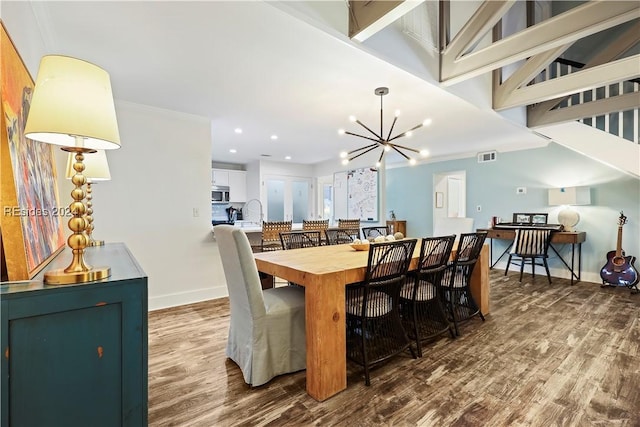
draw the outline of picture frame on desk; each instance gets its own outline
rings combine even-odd
[[[11,281],[32,279],[57,254],[65,247],[65,241],[62,225],[62,215],[66,210],[60,208],[56,178],[57,174],[52,145],[38,143],[24,137],[24,129],[35,84],[7,31],[2,21],[0,21],[0,69],[1,81],[0,124],[0,197],[2,212],[0,216],[4,261],[3,266],[6,266],[7,279]]]
[[[547,224],[548,218],[548,213],[513,213],[513,222],[520,224]]]

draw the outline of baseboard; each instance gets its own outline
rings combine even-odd
[[[220,298],[228,296],[228,292],[226,287],[218,287],[214,288],[201,289],[185,292],[180,292],[153,297],[150,297],[148,301],[149,311],[157,310],[181,305],[190,304],[203,301]]]
[[[581,276],[581,282],[591,282],[600,284],[602,281],[598,272],[590,272],[582,271]],[[571,280],[571,274],[567,268],[549,268],[551,276]],[[494,269],[506,270],[507,261],[502,261],[497,263]],[[540,275],[545,276],[544,266],[536,266],[536,276]],[[519,267],[512,265],[509,271],[512,272],[519,272]],[[524,272],[530,274],[531,270],[530,266],[526,266]]]

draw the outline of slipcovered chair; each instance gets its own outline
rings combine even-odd
[[[240,367],[246,383],[252,386],[263,385],[278,375],[304,370],[306,366],[305,309],[304,289],[288,286],[262,290],[257,268],[247,236],[243,231],[228,225],[219,225],[214,227],[215,237],[218,243],[228,289],[231,310],[229,331],[226,355]]]
[[[532,274],[534,280],[535,278],[535,265],[541,265],[545,268],[549,284],[551,284],[551,278],[547,261],[548,255],[548,250],[551,238],[552,231],[547,229],[528,229],[520,228],[515,231],[514,242],[507,263],[504,275],[506,276],[512,263],[516,264],[519,263],[520,269],[520,276],[519,281],[522,282],[524,264],[531,264]]]
[[[374,226],[370,227],[363,227],[362,230],[362,234],[364,239],[374,238],[380,236],[384,236],[386,237],[389,233],[388,227],[386,226]]]
[[[453,326],[449,321],[442,305],[442,293],[441,282],[450,257],[456,235],[437,237],[430,237],[422,239],[418,269],[409,273],[407,280],[400,293],[400,305],[403,324],[409,337],[415,340],[419,357],[422,357],[422,342],[447,332],[454,338],[455,334]]]
[[[398,302],[400,290],[404,284],[417,239],[405,239],[391,242],[372,243],[369,250],[367,267],[364,282],[346,285],[346,324],[347,358],[364,367],[365,385],[370,386],[370,377],[369,373],[371,366],[409,349],[413,357],[416,357],[410,341],[404,329],[400,318]]]
[[[453,322],[456,335],[460,335],[458,327],[459,323],[470,319],[477,315],[484,321],[484,316],[473,297],[470,286],[471,277],[475,266],[479,258],[482,247],[486,238],[487,232],[480,232],[476,233],[464,233],[460,235],[458,246],[454,259],[448,265],[442,281],[442,287],[443,291],[442,296],[451,321]]]

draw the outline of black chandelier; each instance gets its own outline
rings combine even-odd
[[[427,126],[431,124],[431,119],[427,119],[423,122],[404,132],[392,137],[393,130],[399,115],[397,111],[386,138],[383,137],[383,97],[389,93],[388,87],[379,87],[374,90],[375,95],[380,96],[380,133],[378,134],[368,127],[355,117],[351,116],[350,121],[357,123],[369,132],[376,137],[366,136],[343,130],[339,130],[339,134],[345,134],[355,136],[373,141],[373,143],[348,152],[342,152],[340,156],[344,165],[348,164],[352,160],[378,148],[382,149],[378,160],[376,163],[376,167],[380,166],[386,152],[394,150],[405,158],[412,166],[417,161],[401,150],[413,152],[425,157],[429,154],[427,150],[418,150],[391,142],[402,137],[410,137],[413,131],[423,126]]]

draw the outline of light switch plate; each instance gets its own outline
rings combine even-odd
[[[516,190],[516,194],[526,194],[527,192],[527,188],[525,187],[517,187]]]

